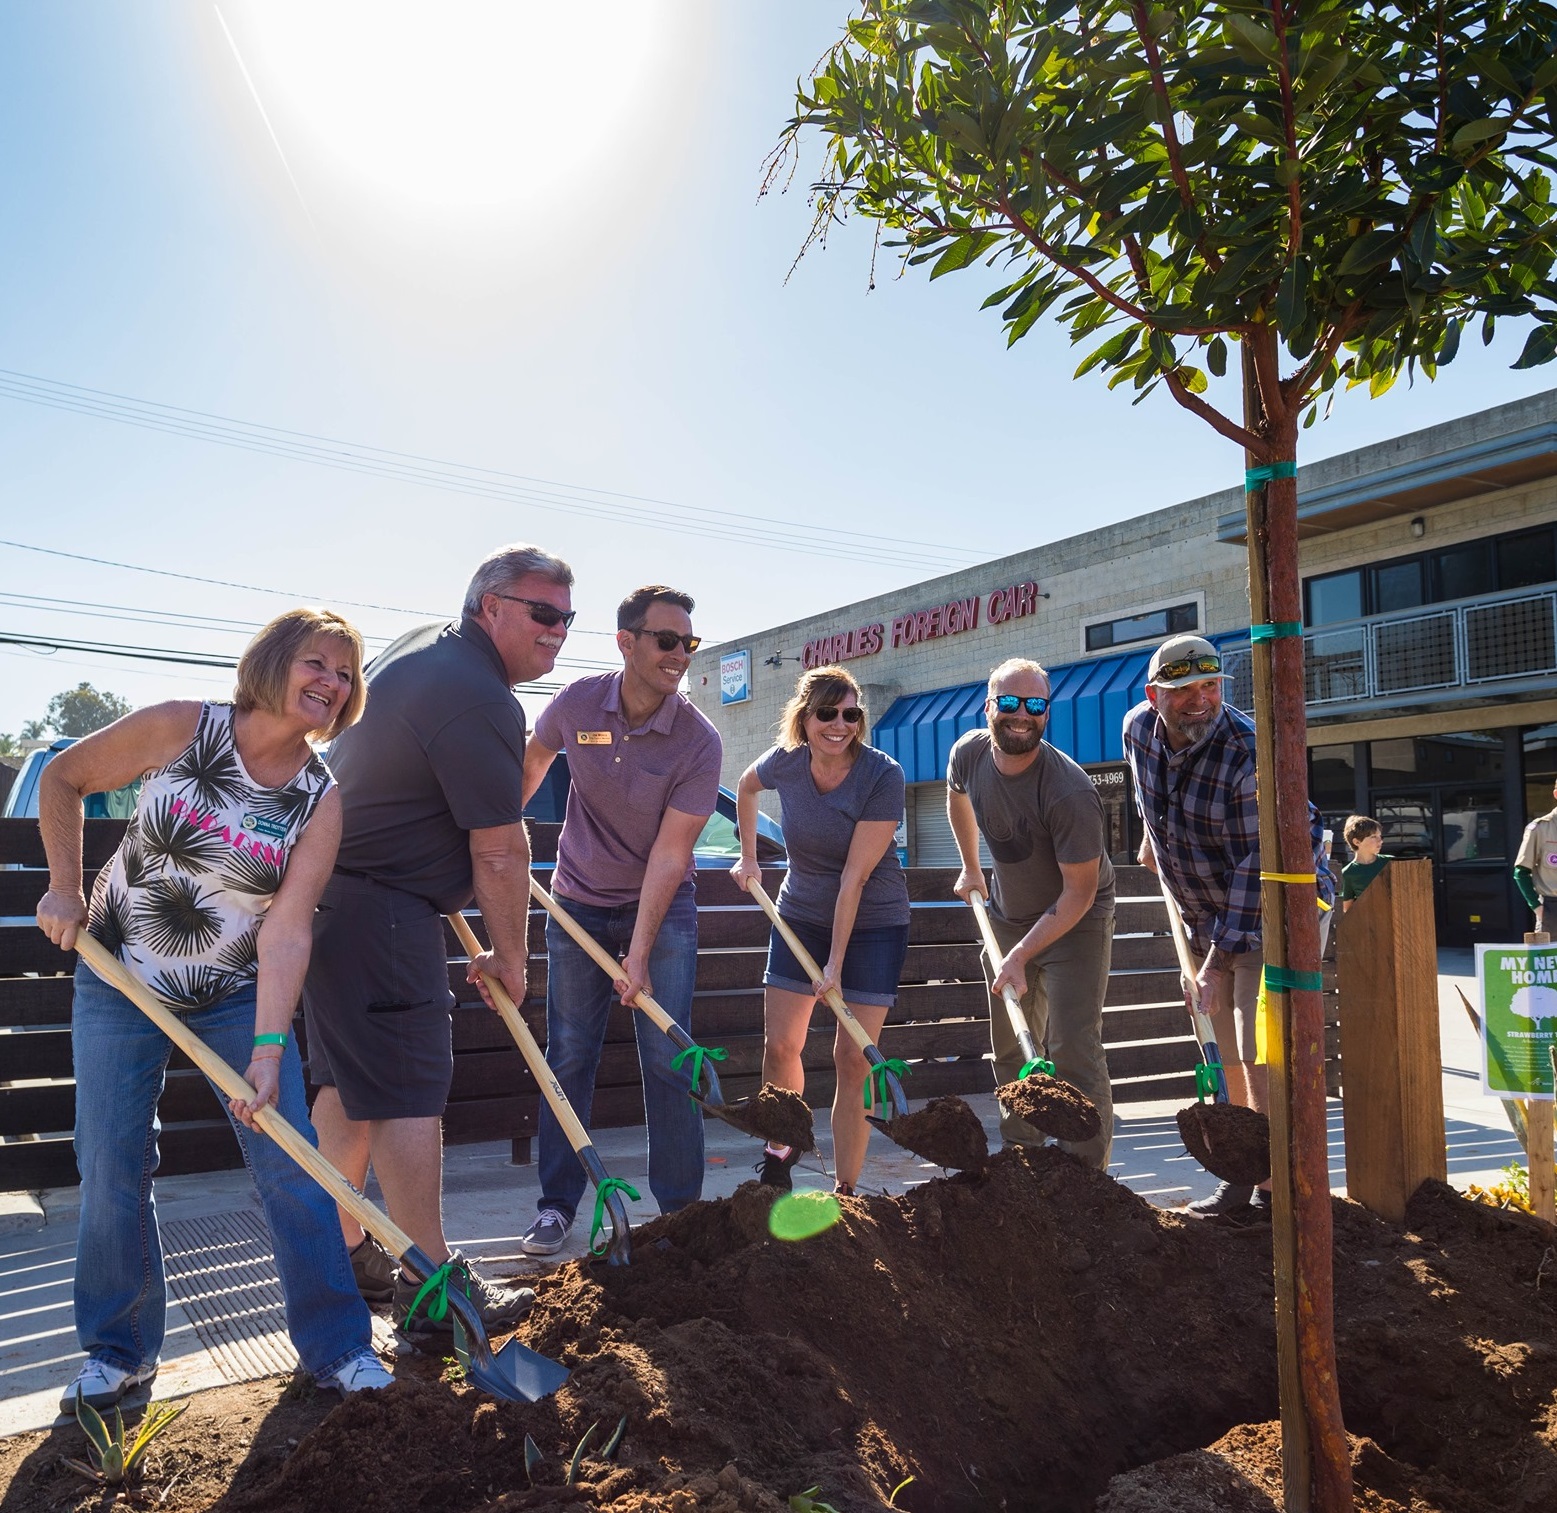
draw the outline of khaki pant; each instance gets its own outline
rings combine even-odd
[[[1087,1142],[1060,1142],[1062,1148],[1101,1170],[1108,1169],[1113,1124],[1111,1084],[1102,1039],[1102,1007],[1110,970],[1114,920],[1111,914],[1105,919],[1086,918],[1027,965],[1027,988],[1020,1004],[1038,1054],[1054,1063],[1057,1077],[1072,1084],[1096,1104],[1101,1120],[1101,1133]],[[1015,1081],[1021,1073],[1023,1057],[1004,1002],[991,998],[991,1038],[997,1084]],[[1004,1144],[1040,1145],[1045,1137],[1027,1122],[1001,1111],[1000,1132]],[[1007,952],[1026,932],[1026,927],[1010,924],[990,915],[999,948]],[[993,981],[993,972],[985,961],[986,984]]]

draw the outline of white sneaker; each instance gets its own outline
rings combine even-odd
[[[121,1368],[99,1358],[89,1357],[60,1399],[60,1411],[64,1414],[75,1413],[78,1389],[82,1402],[99,1411],[115,1406],[135,1387],[150,1382],[155,1378],[158,1368],[155,1362],[132,1371]]]
[[[370,1351],[365,1351],[350,1360],[334,1374],[317,1382],[318,1387],[337,1390],[344,1398],[366,1389],[380,1390],[391,1386],[394,1379],[376,1355]]]

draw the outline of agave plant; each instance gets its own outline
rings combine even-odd
[[[103,1485],[122,1485],[133,1478],[152,1440],[173,1422],[188,1406],[188,1401],[150,1405],[132,1440],[126,1445],[126,1430],[119,1408],[114,1409],[114,1428],[110,1430],[102,1416],[84,1399],[78,1386],[75,1404],[76,1417],[89,1442],[90,1464],[77,1459],[65,1458],[64,1464],[88,1479]]]

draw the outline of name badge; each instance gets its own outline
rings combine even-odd
[[[576,741],[579,746],[610,746],[613,742],[612,732],[608,730],[600,731],[576,731]]]

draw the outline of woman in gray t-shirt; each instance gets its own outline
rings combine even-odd
[[[909,898],[893,841],[905,811],[905,779],[900,765],[865,742],[866,721],[858,684],[845,669],[833,665],[805,672],[781,717],[779,742],[743,773],[737,791],[742,858],[731,873],[742,886],[761,877],[756,855],[757,794],[764,787],[779,792],[789,865],[777,902],[778,911],[822,969],[822,978],[811,981],[777,930],[771,931],[765,985],[764,1081],[804,1093],[802,1054],[815,1003],[837,987],[870,1038],[876,1041],[895,998],[908,940]],[[832,1123],[837,1191],[853,1193],[870,1134],[862,1106],[867,1062],[840,1024],[833,1047],[837,1081]],[[764,1152],[760,1180],[788,1190],[798,1150],[770,1145]]]

